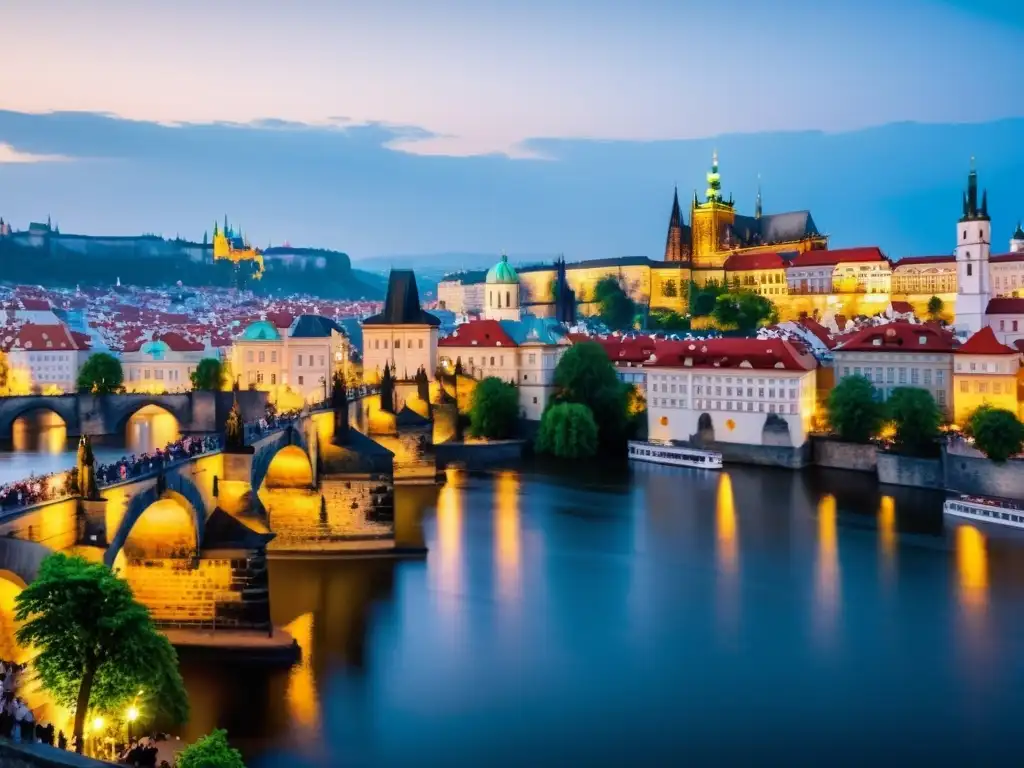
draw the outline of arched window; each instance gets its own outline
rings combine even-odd
[[[971,276],[972,274],[972,264],[969,263],[965,266],[967,266],[967,276]]]
[[[966,240],[967,236],[967,229],[963,230],[963,234],[962,239],[965,240]]]
[[[511,306],[510,295],[510,291],[506,291],[506,307],[510,307]]]
[[[489,307],[493,307],[493,293],[492,291],[488,291],[488,305]]]
[[[497,308],[501,308],[501,296],[500,292],[496,292],[497,298]]]

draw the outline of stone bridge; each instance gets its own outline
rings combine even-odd
[[[85,393],[50,396],[38,395],[0,397],[0,449],[11,449],[15,421],[20,417],[37,412],[51,412],[57,414],[65,424],[68,438],[76,439],[82,435],[89,435],[95,444],[116,443],[123,439],[129,419],[137,412],[148,406],[156,406],[174,416],[178,423],[179,431],[186,434],[215,433],[221,428],[231,407],[235,392],[196,392],[157,395],[140,393],[97,395]],[[266,392],[242,391],[236,393],[244,421],[253,421],[263,416],[266,405]]]

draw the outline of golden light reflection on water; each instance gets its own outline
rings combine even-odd
[[[460,592],[462,576],[462,534],[464,498],[462,484],[466,475],[463,471],[449,467],[446,471],[446,481],[438,496],[437,507],[437,545],[436,559],[437,567],[431,569],[434,573],[435,588],[442,593],[440,603],[446,606],[452,606],[452,614],[457,611],[452,598]],[[432,552],[431,565],[436,561]]]
[[[289,672],[286,690],[286,703],[292,722],[304,731],[306,736],[318,735],[320,727],[320,706],[312,662],[313,658],[313,642],[314,614],[309,612],[300,616],[287,625],[284,629],[295,638],[301,652],[301,659]]]
[[[156,405],[148,405],[140,409],[129,419],[126,430],[126,448],[131,453],[142,453],[164,448],[167,444],[178,439],[179,435],[179,426],[177,420],[172,414]]]
[[[67,447],[67,432],[65,422],[57,413],[47,410],[35,410],[22,415],[13,423],[12,441],[14,450],[19,451],[58,454],[64,452]]]
[[[496,488],[495,560],[500,597],[505,602],[518,600],[520,587],[521,543],[521,525],[519,504],[520,496],[520,483],[518,474],[513,471],[503,471],[498,474]]]
[[[721,571],[734,576],[738,570],[738,555],[737,522],[732,482],[728,473],[722,473],[719,482],[716,506],[716,524],[718,564]]]
[[[956,548],[960,601],[968,610],[977,611],[982,609],[987,605],[989,584],[988,556],[985,536],[975,527],[968,525],[960,525],[956,532]]]
[[[879,534],[879,542],[882,553],[882,565],[887,573],[891,573],[895,562],[897,546],[896,517],[895,499],[891,496],[881,496],[877,523]]]
[[[816,565],[816,618],[819,630],[830,634],[834,628],[834,623],[840,597],[839,567],[837,535],[837,510],[835,496],[827,494],[820,499],[817,512],[818,532],[818,549]]]

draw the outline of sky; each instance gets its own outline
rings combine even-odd
[[[702,185],[703,156],[711,146],[758,146],[757,136],[798,136],[809,130],[850,137],[831,149],[856,155],[862,174],[885,177],[894,160],[882,145],[864,148],[858,138],[876,127],[909,122],[949,126],[957,141],[934,138],[958,185],[962,151],[985,158],[985,126],[1024,116],[1019,75],[1024,3],[1001,0],[771,0],[632,0],[380,0],[199,2],[9,0],[3,12],[4,41],[0,49],[0,213],[15,222],[57,214],[65,231],[148,230],[199,236],[197,202],[208,208],[202,221],[228,210],[259,240],[304,239],[359,255],[505,248],[601,255],[658,251],[668,190]],[[770,169],[788,176],[763,179],[781,192],[794,182],[776,150],[800,153],[800,142],[762,145],[765,156],[731,159],[738,197]],[[595,197],[589,215],[611,216],[617,227],[602,223],[600,239],[579,223],[579,203],[566,197],[589,192]],[[926,248],[931,240],[878,226],[897,248]],[[639,201],[659,201],[652,219],[631,212]],[[809,197],[792,204],[816,210],[830,201]],[[597,191],[603,175],[609,183],[650,185]],[[817,179],[829,170],[820,164],[804,171]],[[978,128],[975,137],[951,129],[965,124]],[[1017,161],[993,155],[989,167]],[[631,173],[623,162],[647,163]],[[794,155],[791,169],[809,161]]]

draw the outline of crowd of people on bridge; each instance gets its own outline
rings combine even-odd
[[[36,721],[34,714],[25,701],[18,695],[20,686],[27,675],[27,666],[9,661],[0,661],[0,736],[17,742],[42,743],[66,748],[67,742],[63,732],[56,733],[53,724]]]
[[[158,470],[162,466],[189,459],[202,454],[217,450],[222,446],[219,435],[198,437],[186,436],[168,444],[162,449],[131,456],[124,456],[116,462],[99,465],[96,469],[97,482],[101,486],[109,485],[142,476]]]

